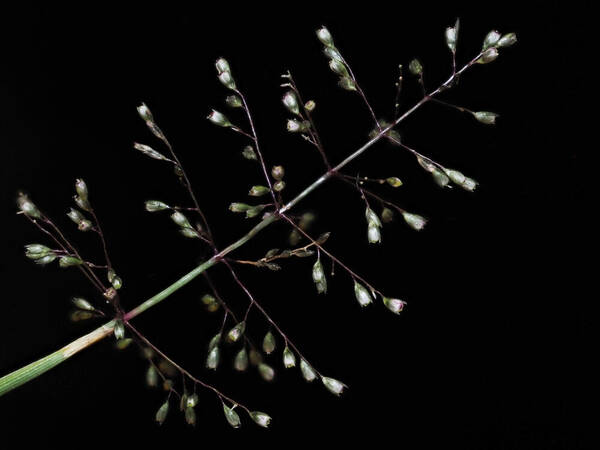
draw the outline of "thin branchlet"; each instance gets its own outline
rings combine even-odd
[[[290,218],[285,215],[281,216],[295,229],[299,232],[321,251],[329,257],[333,261],[342,268],[354,279],[360,280],[363,283],[372,291],[377,293],[383,296],[383,294],[378,290],[370,283],[351,269],[338,258],[330,252],[328,251],[311,236],[304,230],[300,227]]]
[[[127,327],[147,346],[159,355],[181,373],[185,377],[186,377],[196,385],[199,385],[215,393],[221,401],[225,400],[229,402],[233,405],[236,405],[243,409],[249,413],[252,411],[246,407],[246,406],[226,395],[222,392],[212,385],[196,377],[189,372],[170,358],[150,341],[132,325],[128,322],[126,322]]]
[[[261,151],[259,142],[253,119],[244,94],[238,89],[234,90],[238,94],[242,101],[243,108],[246,114],[251,131],[251,135],[245,134],[251,139],[255,146],[256,151],[262,170],[265,180],[266,181],[276,209],[279,210],[279,202],[270,177],[267,170],[266,164]]]
[[[69,254],[81,259],[78,252],[75,249],[72,244],[70,244],[62,233],[56,235],[51,231],[45,228],[40,222],[41,222],[47,225],[51,225],[52,230],[55,231],[59,229],[52,223],[48,217],[41,213],[43,217],[39,220],[31,217],[27,215],[23,215],[41,231],[49,236],[61,249],[64,254]],[[106,288],[89,267],[85,265],[78,265],[77,267],[97,290],[102,294],[106,293]]]
[[[306,107],[292,74],[288,71],[283,77],[287,78],[290,81],[282,86],[289,86],[293,91],[297,97],[299,105],[299,113],[301,118],[308,121],[310,125],[308,130],[309,136],[301,135],[314,146],[316,147],[320,154],[327,169],[331,170],[331,165],[327,157],[319,135],[317,131],[310,111]]]
[[[255,306],[260,311],[264,317],[270,324],[281,336],[284,339],[285,343],[295,350],[298,355],[303,359],[308,362],[308,359],[305,358],[288,336],[270,316],[266,311],[256,300],[244,283],[241,281],[236,272],[226,259],[223,261],[230,270],[231,274],[235,281],[246,294],[250,300],[250,304],[246,312],[246,318],[249,313],[251,306]],[[319,372],[312,366],[314,371],[320,376]]]

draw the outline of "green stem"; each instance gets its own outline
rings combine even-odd
[[[102,339],[112,333],[115,322],[114,320],[107,323],[86,335],[81,337],[62,348],[36,361],[5,376],[0,379],[0,396],[43,374],[69,358],[83,349]]]

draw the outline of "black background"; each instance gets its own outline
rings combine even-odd
[[[378,446],[385,437],[408,448],[429,448],[437,441],[456,448],[583,448],[579,410],[582,370],[577,349],[587,327],[571,277],[577,269],[575,228],[578,210],[578,147],[570,142],[573,111],[569,105],[581,86],[582,67],[574,56],[584,41],[580,21],[587,8],[569,11],[557,2],[534,2],[529,5],[481,2],[473,5],[421,6],[384,3],[333,7],[287,3],[265,9],[222,5],[219,11],[200,6],[105,8],[26,8],[4,12],[1,18],[3,63],[0,71],[2,199],[0,365],[3,374],[50,352],[94,328],[94,324],[68,322],[69,297],[76,294],[99,300],[77,271],[36,267],[23,257],[22,245],[46,240],[14,210],[16,190],[24,188],[45,212],[56,219],[92,260],[102,258],[93,236],[78,233],[66,217],[75,178],[84,177],[106,232],[113,261],[124,282],[122,301],[127,310],[180,277],[208,255],[198,244],[181,238],[166,215],[145,213],[142,201],[152,198],[183,204],[186,196],[166,166],[131,150],[133,140],[160,147],[136,115],[135,107],[144,100],[179,153],[222,247],[241,236],[251,223],[226,211],[230,201],[244,201],[248,186],[262,182],[257,167],[240,156],[244,138],[213,126],[204,118],[213,106],[241,124],[244,118],[222,104],[227,93],[214,76],[214,59],[227,56],[239,86],[248,95],[267,162],[286,166],[287,200],[323,171],[318,153],[300,138],[286,133],[279,74],[291,69],[305,98],[317,101],[315,118],[330,159],[338,162],[363,143],[373,124],[358,97],[338,88],[313,30],[326,23],[380,117],[390,117],[397,65],[418,56],[424,64],[426,84],[432,89],[447,78],[450,62],[442,31],[460,16],[459,63],[476,54],[488,30],[517,31],[519,42],[491,64],[470,69],[446,99],[476,110],[492,110],[502,115],[493,128],[440,105],[426,105],[399,127],[404,141],[445,165],[461,170],[482,183],[476,193],[438,188],[408,153],[381,142],[346,170],[351,174],[400,177],[406,184],[397,190],[379,189],[399,204],[431,219],[426,231],[414,233],[399,221],[385,226],[381,248],[367,245],[363,202],[354,190],[332,181],[298,205],[298,213],[309,209],[319,214],[313,232],[333,231],[327,248],[382,290],[409,302],[400,318],[378,304],[362,311],[353,297],[351,279],[338,267],[327,296],[317,296],[310,278],[311,260],[293,260],[277,273],[240,267],[240,274],[261,303],[322,373],[343,380],[351,388],[339,399],[303,381],[297,370],[283,371],[279,352],[269,358],[279,375],[271,386],[254,373],[234,374],[226,360],[215,375],[203,369],[207,341],[220,326],[221,315],[204,313],[198,298],[208,289],[199,279],[135,320],[136,326],[178,362],[253,408],[269,412],[274,418],[271,431],[260,430],[245,417],[242,430],[230,429],[215,396],[200,391],[199,426],[191,430],[174,408],[163,428],[153,424],[153,415],[165,396],[143,386],[145,364],[135,350],[116,353],[111,342],[100,342],[49,373],[0,399],[1,434],[19,431],[69,441],[75,432],[99,441],[132,441],[150,436],[189,446],[244,438],[247,444],[304,440],[315,445],[329,439],[364,436]],[[271,247],[283,247],[288,230],[278,223],[237,252],[240,257],[259,258]],[[247,301],[222,268],[211,269],[223,295],[237,311],[244,312]],[[252,312],[247,333],[258,341],[269,328],[259,314]],[[418,100],[418,84],[406,75],[404,108]]]

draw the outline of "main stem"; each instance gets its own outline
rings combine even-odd
[[[448,85],[453,79],[454,75],[440,87],[422,99],[386,128],[380,130],[377,135],[333,168],[329,170],[310,185],[278,211],[267,216],[245,235],[201,264],[169,286],[124,315],[122,320],[129,321],[159,303],[187,284],[205,271],[219,262],[228,254],[245,244],[265,228],[280,218],[280,214],[284,214],[326,181],[334,176],[338,171],[365,152],[369,148],[382,138],[386,133],[405,119],[435,95],[441,91],[442,86]],[[34,362],[0,378],[0,396],[26,383],[48,371],[80,351],[111,334],[115,325],[115,321],[110,321],[86,335],[81,337],[64,347]],[[472,62],[463,67],[461,72],[473,63]]]

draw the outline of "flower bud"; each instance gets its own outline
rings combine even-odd
[[[304,107],[308,112],[312,112],[315,109],[316,105],[315,101],[311,100],[310,100],[305,103]]]
[[[243,157],[249,160],[257,160],[257,156],[252,146],[249,145],[245,147],[244,148],[242,152]]]
[[[44,245],[40,244],[29,244],[25,246],[27,252],[33,254],[46,254],[50,252],[51,250],[50,248]]]
[[[202,303],[206,305],[209,305],[216,302],[216,301],[215,297],[209,294],[205,294],[201,299]]]
[[[116,319],[113,331],[114,335],[117,340],[123,339],[125,335],[125,329],[123,321],[119,319]]]
[[[161,160],[170,161],[170,160],[160,153],[149,146],[142,144],[138,143],[134,143],[134,148],[139,151],[148,156],[154,159]]]
[[[86,218],[78,211],[72,208],[70,208],[70,210],[67,214],[67,215],[74,223],[78,224],[83,220]]]
[[[155,417],[155,421],[161,426],[164,422],[167,416],[169,408],[169,402],[167,399],[161,406],[156,413]]]
[[[436,184],[442,188],[448,185],[450,181],[449,177],[443,172],[439,169],[435,168],[432,173],[432,176]]]
[[[223,71],[225,72],[221,72],[218,76],[219,81],[226,87],[231,90],[235,90],[236,89],[236,85],[234,80],[230,72],[228,71]]]
[[[90,311],[95,311],[95,309],[90,303],[90,302],[83,298],[79,297],[73,297],[71,300],[74,305],[81,310]]]
[[[223,405],[224,411],[227,422],[233,427],[236,428],[240,427],[241,423],[240,419],[238,415],[234,410],[235,406],[231,408],[227,407],[224,403]]]
[[[276,180],[282,180],[284,176],[285,172],[284,167],[280,165],[276,166],[273,166],[271,172],[272,177]]]
[[[284,367],[286,368],[290,368],[295,367],[296,363],[296,359],[294,353],[289,349],[287,345],[286,346],[283,352],[283,359]]]
[[[35,261],[34,262],[39,265],[45,265],[50,263],[54,261],[57,257],[55,254],[49,254],[39,258],[35,259]]]
[[[321,379],[324,385],[328,390],[334,394],[339,396],[347,386],[341,382],[335,379],[328,377],[321,377]]]
[[[197,425],[196,424],[196,414],[194,408],[190,407],[186,407],[185,410],[185,419],[187,424],[193,426]]]
[[[87,220],[80,212],[72,208],[71,209],[67,215],[73,222],[77,224],[79,230],[83,231],[87,231],[92,229],[92,225],[91,221]],[[80,197],[75,197],[78,198]]]
[[[343,77],[339,79],[338,84],[341,88],[350,91],[356,91],[357,89],[355,82],[350,78],[348,77]]]
[[[107,273],[107,277],[109,282],[110,282],[114,289],[119,290],[122,286],[122,279],[118,276],[116,274],[114,270],[113,269],[109,269]]]
[[[205,294],[201,299],[202,302],[206,307],[209,312],[213,312],[217,311],[219,307],[219,303],[217,302],[216,298],[209,294]]]
[[[514,45],[517,41],[517,37],[515,33],[509,33],[502,36],[502,38],[496,43],[497,47],[502,47],[500,48],[508,47]]]
[[[150,387],[157,387],[158,385],[158,373],[154,366],[150,365],[147,370],[146,372],[145,381],[146,379],[146,384]]]
[[[298,249],[294,250],[287,249],[282,251],[279,255],[279,257],[287,258],[291,256],[301,257],[308,257],[314,255],[315,251],[311,250]],[[328,232],[321,235],[315,242],[321,244],[320,240],[322,239],[326,240],[329,236],[331,232]]]
[[[200,234],[195,229],[184,227],[186,228],[182,228],[179,230],[180,234],[187,238],[200,238]]]
[[[499,40],[500,40],[501,36],[499,32],[494,30],[492,30],[485,37],[482,50],[485,50],[496,45]]]
[[[146,124],[149,129],[154,135],[156,137],[162,140],[165,140],[165,137],[162,131],[154,122],[150,121],[146,121]]]
[[[317,291],[319,294],[327,292],[327,282],[325,273],[319,257],[313,266],[312,277],[317,289]]]
[[[286,183],[283,181],[276,181],[278,182],[274,183],[273,188],[276,192],[280,192],[284,190],[285,189]]]
[[[462,185],[466,178],[461,172],[454,170],[450,169],[446,169],[445,174],[449,177],[452,182],[458,185]]]
[[[355,296],[360,305],[364,307],[373,302],[373,298],[367,289],[362,285],[356,281],[354,283],[354,290]]]
[[[218,333],[214,336],[213,336],[209,342],[208,349],[209,352],[216,346],[220,343],[221,337],[221,333]]]
[[[349,74],[347,69],[344,63],[343,62],[336,59],[331,59],[329,62],[329,66],[332,71],[337,74],[343,77],[349,77]]]
[[[419,215],[407,212],[403,212],[402,214],[405,221],[411,228],[418,231],[423,229],[427,222],[425,218]]]
[[[368,207],[367,206],[365,213],[366,218],[369,224],[372,224],[377,227],[381,227],[382,225],[379,218],[375,212],[373,211]]]
[[[295,246],[301,241],[302,237],[302,235],[295,229],[293,229],[290,233],[289,238],[288,236],[288,241],[291,246]]]
[[[298,224],[299,227],[303,230],[307,230],[314,221],[316,218],[315,214],[311,212],[305,212],[307,213],[303,213]]]
[[[384,223],[388,223],[392,221],[393,221],[394,215],[393,211],[390,209],[386,207],[384,207],[381,214],[381,218]]]
[[[393,299],[385,297],[383,297],[383,302],[386,307],[391,311],[396,314],[399,314],[404,308],[406,304],[407,303],[403,301],[398,299]]]
[[[477,112],[474,112],[473,115],[479,122],[490,125],[495,124],[496,118],[500,116],[499,115],[495,113],[486,111],[481,111]]]
[[[85,199],[84,199],[77,195],[76,194],[73,198],[76,205],[80,208],[86,211],[90,212],[92,209],[90,204],[87,198]]]
[[[156,200],[149,200],[145,202],[145,209],[149,212],[153,212],[165,210],[170,209],[170,206],[163,202]]]
[[[239,108],[243,106],[243,105],[242,101],[240,97],[236,95],[231,95],[226,97],[225,102],[229,107],[234,108]]]
[[[262,196],[268,194],[270,191],[268,187],[263,186],[259,185],[255,185],[254,187],[253,185],[248,194],[248,195],[258,197],[258,196]]]
[[[234,369],[238,371],[244,371],[247,369],[248,365],[248,353],[245,347],[244,346],[236,355],[234,361]]]
[[[187,398],[187,394],[184,389],[184,391],[183,393],[180,397],[179,405],[179,409],[182,413],[185,410],[186,406]]]
[[[433,172],[436,168],[436,165],[431,162],[430,160],[417,156],[417,160],[420,166],[424,169],[429,172]]]
[[[115,348],[121,351],[124,350],[130,346],[133,341],[133,339],[131,338],[123,338],[125,339],[118,340],[115,344]]]
[[[265,363],[260,363],[258,366],[258,371],[261,376],[265,381],[269,382],[273,381],[275,374],[275,372],[273,368]]]
[[[183,228],[193,228],[185,215],[179,211],[175,211],[170,217],[171,217],[172,221],[178,225]]]
[[[305,122],[301,122],[295,119],[289,119],[287,123],[287,131],[290,132],[296,133],[297,132],[304,132],[308,130],[309,125]]]
[[[211,110],[213,111],[206,117],[214,124],[223,127],[232,127],[232,125],[225,115],[215,110]]]
[[[382,226],[381,222],[378,216],[367,206],[365,214],[368,224],[368,243],[381,243],[381,238],[380,227]]]
[[[343,63],[343,59],[341,55],[337,49],[333,47],[325,47],[323,51],[326,56],[330,59],[336,60]]]
[[[185,403],[187,407],[189,407],[194,408],[198,403],[198,395],[195,393],[191,394],[193,395],[189,395],[186,397],[186,401]]]
[[[224,72],[231,72],[229,64],[227,60],[223,58],[219,58],[216,62],[215,64],[218,74],[220,74]]]
[[[88,199],[88,189],[86,184],[83,179],[77,179],[75,185],[76,191],[80,198],[83,200],[87,201]]]
[[[454,53],[456,50],[456,44],[458,36],[459,26],[459,19],[457,19],[457,20],[454,27],[449,27],[447,28],[445,33],[446,43],[449,49]]]
[[[381,233],[380,228],[369,224],[368,229],[368,242],[373,244],[374,243],[381,243]]]
[[[391,186],[397,188],[395,187],[399,187],[403,185],[402,181],[397,177],[388,177],[386,180],[387,183]]]
[[[88,231],[92,229],[93,228],[92,223],[91,221],[86,219],[86,220],[81,221],[78,225],[78,229],[81,231]]]
[[[325,46],[330,47],[334,47],[334,45],[332,37],[329,31],[326,27],[323,26],[319,29],[318,29],[316,33],[318,38]]]
[[[206,367],[210,369],[216,370],[219,363],[220,357],[220,350],[218,345],[214,345],[210,350],[208,356],[207,355]]]
[[[81,259],[75,257],[69,256],[61,256],[59,260],[59,265],[62,269],[63,268],[74,266],[81,265],[84,263]]]
[[[454,28],[452,27],[447,27],[445,33],[446,43],[449,49],[454,53],[456,50],[456,33]]]
[[[30,244],[25,246],[26,251],[25,256],[30,259],[34,260],[38,260],[46,256],[55,254],[52,250],[46,246],[39,244]]]
[[[276,346],[275,338],[271,331],[268,331],[265,336],[263,340],[262,346],[263,350],[267,355],[273,352]]]
[[[228,342],[232,343],[238,341],[239,339],[243,334],[245,330],[245,321],[242,321],[237,324],[228,332],[227,337]]]
[[[250,416],[255,423],[267,429],[272,419],[270,416],[265,413],[257,411],[254,411],[249,413]]]
[[[491,47],[484,51],[482,55],[476,62],[480,64],[486,64],[491,62],[495,60],[499,55],[499,53],[496,47]]]
[[[302,374],[304,378],[307,382],[312,382],[317,377],[316,373],[312,367],[303,359],[301,359],[300,363],[300,367]]]
[[[409,70],[412,74],[417,76],[421,76],[423,72],[423,68],[421,63],[418,59],[414,58],[409,64]]]
[[[30,201],[27,195],[23,193],[19,193],[17,199],[17,204],[19,209],[26,215],[33,218],[37,218],[37,219],[41,218],[41,213],[33,202]]]
[[[73,322],[77,322],[85,320],[87,320],[93,317],[93,315],[91,312],[87,311],[77,310],[73,310],[69,315],[69,319]],[[124,340],[119,340],[121,341],[117,341],[117,345],[123,341]]]
[[[466,177],[464,182],[460,186],[466,190],[471,191],[471,192],[475,190],[478,184],[476,181],[468,177]]]
[[[245,212],[252,208],[252,207],[253,206],[242,203],[231,203],[229,207],[229,210],[236,213]]]
[[[141,118],[145,121],[153,122],[155,120],[154,119],[151,112],[145,103],[141,103],[141,105],[137,107],[138,114],[139,114]]]
[[[249,362],[254,366],[258,366],[262,361],[262,357],[261,353],[256,350],[252,348],[249,353]]]
[[[111,300],[114,299],[117,295],[117,291],[113,288],[115,287],[109,287],[105,292],[104,290],[103,295],[107,300]]]
[[[268,259],[273,257],[279,253],[279,249],[277,248],[273,248],[269,250],[268,251],[263,258]]]
[[[256,206],[249,208],[251,209],[246,210],[246,218],[253,218],[259,215],[266,206],[267,205],[256,205]]]
[[[282,101],[285,107],[292,113],[296,115],[300,115],[300,112],[298,102],[295,93],[291,91],[289,91],[284,94]]]

